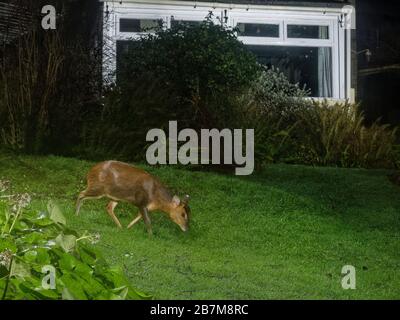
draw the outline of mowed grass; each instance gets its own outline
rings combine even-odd
[[[94,163],[78,160],[51,156],[45,157],[19,156],[0,154],[0,179],[12,180],[12,193],[27,192],[33,195],[32,210],[45,210],[48,199],[56,200],[67,217],[69,225],[81,231],[87,230],[101,234],[101,239],[97,246],[111,263],[123,265],[134,287],[162,299],[400,299],[400,188],[388,182],[385,171],[375,171],[281,165],[273,165],[263,172],[249,177],[238,177],[208,172],[188,171],[171,167],[154,168],[139,165],[156,175],[176,192],[191,195],[192,222],[190,231],[185,234],[161,213],[152,213],[154,237],[149,237],[142,221],[130,230],[119,230],[105,211],[106,199],[85,202],[79,217],[74,216],[74,207],[77,194],[85,188],[85,174]],[[353,265],[356,269],[356,290],[343,290],[341,284],[343,265]],[[116,211],[123,225],[127,225],[137,214],[137,209],[125,204],[117,207]]]

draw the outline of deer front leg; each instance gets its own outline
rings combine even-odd
[[[147,208],[144,208],[140,211],[146,225],[147,229],[149,235],[152,235],[152,231],[151,222]]]
[[[142,217],[141,213],[139,213],[137,217],[127,226],[128,230],[130,228],[138,222]]]
[[[107,212],[108,212],[110,216],[120,229],[122,226],[120,222],[116,216],[114,212],[114,210],[118,203],[114,201],[110,201],[108,205],[107,206]]]

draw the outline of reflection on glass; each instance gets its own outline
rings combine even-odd
[[[288,38],[295,38],[316,39],[329,39],[329,27],[327,26],[305,25],[289,25],[288,24],[287,29]]]
[[[120,19],[120,32],[153,32],[162,26],[162,20],[158,19],[131,19],[124,18]]]
[[[300,87],[306,86],[311,92],[311,97],[332,97],[332,49],[329,47],[301,47],[279,46],[247,46],[257,57],[259,62],[269,67],[276,67],[286,75],[290,82],[294,83],[298,83]]]
[[[177,20],[173,19],[175,20],[171,20],[171,26],[174,27],[180,25],[189,27],[193,27],[198,26],[202,23],[201,21],[183,20]]]
[[[238,23],[237,26],[238,30],[238,34],[239,36],[260,37],[270,37],[279,38],[279,25],[273,24],[265,24],[243,23]]]

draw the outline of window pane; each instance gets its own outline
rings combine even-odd
[[[323,47],[300,47],[278,46],[247,46],[257,57],[259,62],[269,67],[275,67],[285,74],[291,83],[297,83],[302,87],[305,85],[311,92],[311,97],[332,97],[332,49]]]
[[[126,62],[125,60],[126,58],[132,50],[134,50],[136,42],[135,41],[127,40],[118,40],[116,43],[116,60],[117,64],[116,67],[116,72],[117,82],[119,81],[121,77],[121,73],[125,70],[124,66]]]
[[[288,38],[296,38],[317,39],[329,39],[329,27],[327,26],[323,26],[301,25],[288,25],[287,28]]]
[[[238,23],[237,26],[238,30],[238,35],[240,36],[261,37],[272,37],[279,38],[279,25],[271,24],[264,24],[242,23]]]
[[[202,22],[201,21],[197,21],[181,20],[172,20],[171,22],[171,26],[183,25],[189,27],[199,26]]]
[[[162,20],[150,19],[126,19],[122,18],[124,19],[120,19],[120,32],[151,32],[162,26]]]

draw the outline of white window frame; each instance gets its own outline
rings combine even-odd
[[[169,20],[168,27],[169,29],[171,26],[172,16],[174,20],[181,21],[196,21],[200,22],[204,21],[207,16],[209,13],[205,11],[199,12],[194,13],[192,14],[185,12],[177,11],[168,16]],[[212,19],[214,23],[220,23],[215,15],[213,19]]]
[[[344,99],[344,96],[340,93],[344,91],[341,89],[340,70],[339,58],[340,58],[338,47],[340,47],[339,40],[337,37],[337,17],[333,16],[321,17],[322,14],[302,16],[300,19],[298,15],[283,12],[276,14],[264,13],[250,16],[247,12],[233,14],[230,21],[230,26],[234,28],[239,23],[264,23],[279,24],[280,28],[280,34],[279,38],[267,37],[249,37],[239,36],[238,39],[247,45],[268,46],[282,46],[305,47],[330,47],[332,51],[332,97],[326,97],[334,100]],[[329,39],[290,38],[287,35],[287,26],[290,25],[329,26]],[[321,99],[314,96],[313,99]]]
[[[219,22],[218,18],[226,11],[229,15],[225,26],[233,28],[239,23],[279,24],[279,38],[269,37],[238,37],[244,44],[255,45],[317,47],[332,47],[332,97],[327,99],[336,101],[350,98],[350,82],[351,72],[349,63],[351,51],[349,47],[350,39],[350,32],[342,27],[339,21],[343,18],[343,10],[339,8],[295,7],[290,6],[246,5],[235,5],[227,3],[196,2],[192,1],[154,0],[143,1],[137,0],[126,0],[121,3],[113,1],[105,1],[105,11],[107,4],[110,11],[109,16],[111,23],[103,28],[106,41],[116,52],[116,41],[121,40],[129,40],[141,37],[142,33],[119,32],[119,19],[123,18],[142,19],[160,19],[168,29],[171,25],[171,16],[176,20],[191,21],[202,21],[208,14],[210,10],[214,12],[214,21]],[[287,28],[289,24],[302,25],[320,25],[329,27],[329,39],[317,39],[287,38]],[[116,61],[104,61],[103,66],[106,74],[116,70]]]
[[[319,46],[334,46],[334,21],[318,20],[307,20],[307,21],[295,19],[285,19],[284,22],[284,34],[285,32],[284,40],[292,43],[306,46],[310,44],[315,44]],[[327,26],[329,29],[329,39],[307,38],[293,38],[288,37],[288,25],[311,26]]]
[[[120,20],[123,19],[149,20],[160,20],[165,25],[167,22],[164,16],[158,16],[150,13],[148,14],[134,14],[130,13],[124,14],[119,13],[114,16],[116,16],[115,29],[114,37],[118,40],[127,40],[136,39],[143,35],[150,34],[152,33],[150,32],[121,32],[120,29]]]
[[[248,24],[252,24],[279,25],[279,37],[266,37],[244,36],[238,36],[239,40],[246,44],[253,45],[262,45],[265,43],[272,43],[276,42],[279,43],[283,42],[284,38],[283,25],[283,21],[277,19],[273,19],[257,18],[243,18],[239,17],[231,20],[230,25],[232,27],[237,27],[238,24],[243,23]]]

